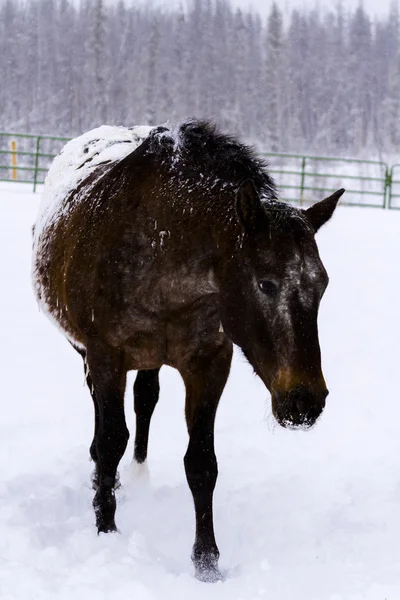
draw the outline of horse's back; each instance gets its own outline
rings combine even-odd
[[[58,217],[65,213],[63,209],[63,203],[85,180],[92,179],[92,185],[105,175],[117,164],[136,149],[148,136],[153,128],[148,126],[140,126],[129,128],[110,126],[101,126],[69,141],[54,160],[49,170],[45,183],[42,200],[39,209],[35,229],[35,239],[41,234],[42,230]],[[97,171],[99,177],[95,176]]]
[[[142,126],[129,128],[102,126],[68,142],[53,163],[46,178],[42,200],[33,232],[33,283],[39,305],[64,331],[75,345],[83,345],[78,332],[80,328],[73,325],[73,315],[69,314],[71,298],[66,296],[72,293],[82,295],[90,289],[87,278],[95,265],[91,264],[90,250],[99,242],[94,237],[94,224],[90,203],[94,201],[91,192],[97,184],[102,188],[101,180],[124,159],[135,151],[146,139],[153,127]],[[82,256],[86,261],[86,277],[75,277],[74,286],[67,285],[74,261],[78,260],[82,264]]]

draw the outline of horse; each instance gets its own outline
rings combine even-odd
[[[314,235],[331,217],[344,188],[305,210],[279,201],[276,186],[264,162],[252,148],[219,131],[213,122],[191,119],[172,127],[101,127],[69,142],[51,165],[34,231],[32,272],[35,293],[40,306],[62,331],[84,360],[86,379],[94,403],[94,435],[89,452],[95,464],[93,477],[95,518],[98,532],[115,532],[117,468],[129,438],[123,410],[127,371],[138,370],[134,386],[134,408],[136,415],[134,459],[138,464],[146,461],[150,423],[159,395],[159,369],[166,364],[178,370],[186,386],[185,413],[189,437],[184,463],[187,481],[193,497],[196,523],[192,559],[198,580],[213,582],[222,578],[218,565],[219,553],[213,526],[213,495],[218,472],[214,446],[214,424],[219,401],[230,371],[233,343],[239,347],[272,396],[272,413],[283,428],[312,428],[323,410],[328,392],[322,372],[317,320],[320,301],[329,281],[319,255]]]

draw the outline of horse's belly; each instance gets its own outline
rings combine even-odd
[[[127,359],[129,370],[150,369],[154,369],[159,368],[166,363],[167,351],[165,335],[161,327],[155,327],[152,332],[137,331],[123,342],[120,347],[123,347]]]
[[[219,336],[219,312],[215,298],[206,297],[197,300],[196,305],[182,306],[180,310],[157,315],[146,315],[139,310],[131,310],[124,314],[114,315],[115,322],[108,321],[111,325],[109,332],[108,343],[113,346],[122,348],[126,355],[130,369],[153,369],[158,368],[165,364],[179,369],[182,364]]]
[[[80,347],[85,347],[85,342],[84,337],[76,326],[72,315],[68,308],[65,295],[65,287],[63,283],[65,271],[65,265],[54,260],[44,259],[39,247],[34,257],[33,268],[32,273],[34,290],[40,310],[44,312],[48,317],[66,336],[73,345]]]

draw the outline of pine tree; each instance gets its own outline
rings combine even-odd
[[[350,22],[349,41],[348,72],[347,77],[351,84],[349,91],[352,102],[350,113],[351,125],[351,137],[353,151],[359,152],[368,145],[370,139],[369,135],[372,128],[372,114],[375,101],[375,92],[373,84],[371,64],[372,58],[372,44],[371,23],[361,3],[356,10]]]
[[[266,106],[266,122],[268,145],[271,152],[278,152],[282,127],[282,100],[281,89],[283,77],[283,19],[276,3],[274,2],[268,19],[265,70]]]

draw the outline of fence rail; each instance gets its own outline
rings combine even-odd
[[[321,194],[327,194],[341,187],[346,187],[346,193],[343,199],[343,204],[381,208],[392,207],[390,203],[391,171],[385,163],[378,161],[365,161],[357,159],[348,159],[333,157],[305,156],[290,154],[284,154],[264,153],[270,164],[270,171],[276,178],[282,196],[285,200],[303,205],[321,199]]]
[[[17,181],[20,183],[32,183],[34,193],[38,185],[44,183],[45,174],[46,174],[52,161],[64,145],[71,138],[46,135],[19,134],[0,132],[0,181]]]
[[[381,208],[400,209],[400,164],[389,166],[385,162],[342,158],[313,156],[281,153],[263,153],[270,165],[269,170],[276,180],[280,191],[281,198],[290,202],[305,205],[313,202],[341,187],[346,188],[343,204]],[[37,191],[37,186],[44,183],[45,176],[53,159],[70,138],[48,135],[41,135],[0,132],[0,181],[14,181],[33,184],[33,191]]]

